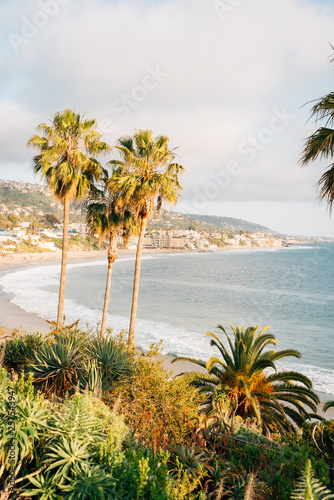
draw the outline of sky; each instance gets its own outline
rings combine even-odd
[[[326,168],[326,162],[316,162],[303,169],[298,163],[305,139],[315,131],[317,125],[310,119],[311,102],[334,90],[332,55],[334,11],[333,1],[289,0],[160,0],[34,0],[13,2],[0,0],[0,22],[1,34],[0,57],[1,78],[0,83],[0,179],[40,182],[31,169],[33,152],[25,146],[39,123],[48,121],[55,112],[70,108],[97,120],[99,130],[110,145],[114,145],[119,137],[133,133],[137,129],[151,129],[155,135],[163,134],[169,136],[171,148],[177,147],[177,161],[185,167],[182,198],[176,209],[187,213],[208,214],[235,217],[262,224],[283,233],[334,237],[334,217],[330,218],[325,203],[317,200],[316,183]]]

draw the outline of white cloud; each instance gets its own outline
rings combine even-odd
[[[136,128],[152,128],[155,133],[164,133],[170,137],[172,146],[180,145],[179,153],[187,172],[184,181],[184,201],[191,205],[195,190],[200,190],[232,160],[240,164],[241,170],[215,198],[210,200],[205,213],[224,207],[224,202],[293,201],[311,201],[315,198],[314,185],[323,169],[312,166],[301,170],[298,159],[304,138],[314,130],[312,122],[305,125],[310,106],[300,107],[306,102],[319,97],[332,89],[331,69],[326,60],[331,51],[334,10],[330,4],[315,4],[301,0],[283,0],[276,2],[261,0],[246,0],[220,19],[211,0],[162,1],[157,3],[62,0],[49,0],[60,4],[58,12],[25,43],[20,44],[18,54],[7,37],[0,53],[0,65],[4,76],[0,84],[4,100],[0,105],[2,120],[0,139],[0,166],[21,163],[24,174],[32,154],[24,148],[35,126],[56,111],[71,107],[105,122],[106,138],[112,144],[119,135],[131,133]],[[0,16],[3,33],[21,34],[27,20],[32,24],[43,5],[39,2],[21,2],[20,10],[15,3],[0,3]],[[283,130],[274,133],[270,142],[256,142],[261,146],[254,159],[239,150],[242,145],[264,136],[276,111],[285,109],[294,116]],[[149,71],[158,67],[165,75],[152,90],[147,90],[144,99],[133,99]],[[122,119],[124,113],[115,112],[115,102],[127,102],[131,96],[128,117]],[[282,210],[282,222],[287,217]],[[312,221],[310,225],[316,229],[317,224]]]

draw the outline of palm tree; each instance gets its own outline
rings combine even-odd
[[[131,315],[129,330],[129,347],[133,346],[138,299],[141,257],[145,232],[149,218],[153,215],[155,200],[157,200],[157,209],[159,215],[161,210],[163,201],[174,204],[178,201],[179,193],[182,188],[179,182],[179,174],[183,172],[183,167],[177,163],[173,163],[175,156],[174,151],[169,149],[169,139],[165,136],[152,137],[152,130],[137,130],[133,137],[128,136],[119,139],[116,147],[120,153],[123,161],[113,160],[108,163],[113,166],[113,173],[107,182],[110,190],[118,192],[127,203],[134,207],[135,214],[139,219],[141,225],[137,249],[133,293]]]
[[[109,240],[108,255],[108,267],[102,320],[100,336],[102,340],[105,333],[110,291],[111,280],[113,265],[118,256],[117,248],[118,236],[119,232],[123,236],[123,240],[127,241],[130,234],[136,233],[138,224],[136,222],[131,211],[123,206],[122,200],[114,193],[105,190],[105,192],[99,195],[96,195],[87,199],[84,204],[87,208],[86,216],[86,220],[92,234],[97,234],[101,242],[107,235]]]
[[[315,118],[316,123],[320,121],[324,121],[324,126],[320,127],[316,132],[306,139],[300,161],[302,166],[306,166],[312,161],[323,158],[332,162],[320,178],[317,184],[319,189],[319,198],[326,200],[329,211],[331,213],[334,200],[334,164],[333,160],[334,152],[334,130],[332,127],[334,123],[334,91],[320,99],[312,108],[311,116]]]
[[[328,401],[324,404],[323,409],[323,411],[326,412],[329,408],[333,408],[334,406],[334,401]]]
[[[271,327],[266,327],[258,332],[259,326],[251,326],[246,329],[231,326],[234,336],[234,343],[221,324],[217,327],[225,333],[229,347],[229,351],[215,333],[206,333],[211,339],[210,344],[218,349],[222,358],[214,356],[206,362],[190,358],[178,358],[173,361],[186,360],[196,364],[206,369],[208,373],[193,373],[191,384],[207,397],[200,409],[208,414],[218,411],[226,427],[233,429],[234,418],[238,415],[245,419],[250,418],[256,420],[263,433],[268,434],[276,430],[283,432],[293,430],[293,424],[300,426],[308,416],[304,404],[316,412],[316,405],[319,401],[318,397],[312,390],[312,383],[306,376],[294,371],[277,371],[275,362],[288,356],[301,357],[298,351],[290,349],[278,351],[264,349],[271,345],[276,345],[277,341],[274,335],[266,331]],[[270,367],[275,372],[268,373]]]
[[[71,110],[67,109],[61,113],[57,112],[53,118],[51,126],[41,122],[36,131],[42,132],[43,136],[35,135],[29,140],[28,145],[40,151],[33,159],[35,173],[39,173],[49,186],[54,196],[62,201],[64,208],[63,231],[61,274],[60,281],[57,328],[61,328],[63,316],[67,259],[69,212],[70,204],[73,200],[83,198],[89,192],[94,189],[94,182],[101,179],[107,173],[95,157],[110,150],[109,146],[101,140],[101,136],[95,129],[97,124],[93,119],[85,120],[78,114]]]

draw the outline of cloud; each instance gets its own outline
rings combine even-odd
[[[219,15],[216,1],[192,0],[152,2],[117,1],[41,0],[20,3],[20,9],[14,3],[0,2],[0,25],[5,36],[0,54],[0,65],[3,76],[0,87],[4,100],[0,105],[3,120],[0,138],[1,168],[12,163],[25,172],[31,156],[24,146],[37,124],[56,111],[71,107],[97,119],[106,139],[113,144],[119,136],[130,133],[136,128],[150,128],[171,138],[171,146],[180,146],[178,151],[187,173],[183,181],[185,188],[183,198],[189,204],[193,203],[194,193],[201,190],[233,160],[242,168],[206,207],[207,213],[221,202],[311,200],[315,198],[314,186],[324,167],[299,168],[298,159],[304,138],[314,131],[314,124],[306,124],[310,107],[301,105],[330,91],[332,83],[331,69],[327,62],[331,49],[334,10],[330,3],[316,3],[303,0],[283,0],[276,2],[261,0],[247,0]],[[275,113],[284,111],[292,117],[281,130],[273,130],[271,126]],[[13,34],[21,37],[30,32],[31,37],[13,45]],[[218,5],[235,5],[239,3],[222,0]],[[41,13],[53,10],[54,14],[42,17]]]

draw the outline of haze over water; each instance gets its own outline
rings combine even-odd
[[[317,390],[334,394],[334,244],[327,243],[274,250],[240,250],[209,253],[159,254],[143,257],[136,331],[136,342],[146,349],[152,341],[164,340],[165,351],[204,359],[214,352],[210,350],[208,339],[203,335],[207,331],[218,332],[216,325],[220,323],[229,330],[229,323],[247,326],[253,324],[270,325],[279,342],[278,349],[294,348],[302,352],[302,359],[282,363],[283,368],[291,369],[296,368],[311,377]],[[68,268],[65,311],[67,321],[79,319],[94,324],[101,319],[107,263],[103,261],[70,264]],[[13,302],[29,312],[36,312],[54,318],[56,313],[59,266],[46,266],[13,272],[0,278],[4,291],[14,294]],[[134,256],[126,256],[117,261],[114,267],[108,321],[116,331],[128,327],[128,319],[130,312],[134,265]]]

